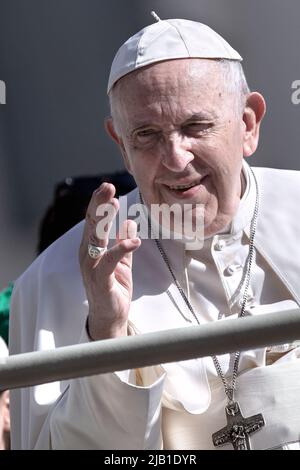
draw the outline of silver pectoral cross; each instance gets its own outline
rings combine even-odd
[[[249,435],[261,429],[265,424],[262,414],[254,415],[250,417],[244,418],[241,413],[238,402],[234,402],[229,405],[227,405],[225,409],[227,420],[227,426],[226,426],[212,435],[213,443],[216,447],[231,443],[233,446],[234,450],[251,450]]]

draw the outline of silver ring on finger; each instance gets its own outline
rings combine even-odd
[[[97,259],[103,255],[107,250],[107,247],[100,247],[89,243],[88,246],[88,252],[89,256],[93,259]]]

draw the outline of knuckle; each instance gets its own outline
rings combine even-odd
[[[87,211],[86,214],[85,219],[87,223],[88,221],[88,223],[93,221],[92,215],[91,215],[90,211]]]

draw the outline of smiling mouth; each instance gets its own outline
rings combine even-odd
[[[188,184],[167,185],[165,185],[169,190],[180,191],[185,191],[201,184],[205,178],[205,176],[196,181]]]

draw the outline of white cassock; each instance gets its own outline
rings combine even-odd
[[[134,370],[64,381],[11,392],[12,431],[12,447],[20,449],[214,449],[211,435],[226,425],[225,411],[226,399],[223,386],[210,357],[140,369],[142,384],[136,385]],[[78,252],[83,226],[82,222],[49,247],[29,268],[15,284],[12,302],[10,333],[10,354],[53,348],[89,341],[85,328],[88,307],[79,269]],[[298,307],[300,303],[300,219],[299,215],[300,175],[293,171],[256,168],[255,173],[259,184],[260,208],[255,242],[256,252],[247,304],[247,315],[255,315]],[[187,251],[181,241],[163,240],[163,245],[178,280],[192,303],[201,323],[236,317],[240,310],[241,294],[238,288],[248,252],[249,227],[255,203],[255,185],[249,167],[244,163],[246,187],[239,209],[227,233],[218,234],[206,240],[203,249],[198,251]],[[236,396],[245,417],[262,412],[266,425],[260,430],[250,436],[252,449],[296,448],[300,439],[300,349],[295,343],[276,348],[247,351],[241,354]],[[130,315],[130,320],[137,332],[141,333],[188,326],[195,321],[173,282],[169,272],[153,240],[143,240],[140,249],[134,254],[133,273],[134,292]],[[136,190],[120,200],[121,208],[138,202],[138,194]],[[232,371],[232,357],[228,354],[219,358],[224,373]],[[231,443],[219,449],[232,449]]]

